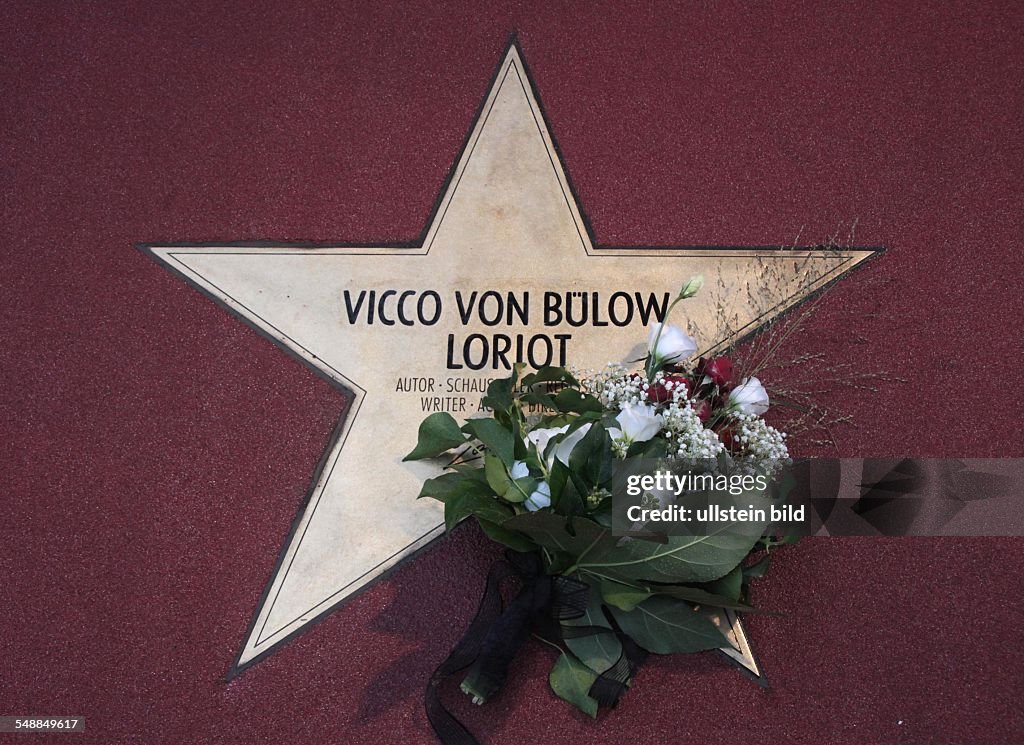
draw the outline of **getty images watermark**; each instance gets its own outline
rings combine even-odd
[[[805,520],[805,505],[769,504],[739,506],[732,501],[745,495],[762,502],[776,486],[776,473],[720,473],[684,471],[680,473],[665,469],[646,474],[630,473],[626,479],[626,495],[637,500],[637,504],[629,504],[626,509],[626,518],[634,523],[649,522],[677,522],[707,524],[741,522],[776,523]],[[696,499],[688,507],[685,498],[702,495],[706,500]]]
[[[1024,459],[903,459],[819,459],[750,463],[739,460],[621,460],[613,476],[612,530],[615,535],[661,540],[671,535],[705,536],[739,533],[783,535],[957,535],[961,536],[1024,535]]]
[[[613,481],[613,532],[617,535],[641,536],[658,535],[708,535],[718,533],[727,528],[745,532],[748,526],[751,532],[766,531],[771,525],[781,529],[794,523],[801,525],[806,521],[806,506],[789,504],[785,501],[787,482],[784,463],[760,463],[756,465],[717,460],[675,461],[637,460],[623,465],[616,472]]]

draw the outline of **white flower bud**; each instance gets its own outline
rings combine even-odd
[[[683,287],[679,295],[680,299],[686,299],[695,296],[703,286],[704,280],[702,275],[696,275],[689,280]]]

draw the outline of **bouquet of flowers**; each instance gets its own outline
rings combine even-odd
[[[668,654],[723,648],[731,644],[712,617],[723,609],[750,611],[746,598],[748,580],[765,572],[767,555],[752,565],[747,556],[777,543],[764,534],[768,524],[750,521],[724,523],[705,535],[618,537],[612,531],[612,483],[615,470],[638,458],[669,462],[711,462],[723,469],[747,468],[787,458],[786,436],[763,421],[770,399],[757,377],[739,378],[728,356],[692,359],[698,345],[683,329],[666,323],[675,305],[697,294],[703,281],[698,277],[684,284],[661,323],[652,324],[642,369],[631,371],[617,365],[586,377],[562,368],[545,367],[526,374],[517,366],[510,377],[492,382],[482,402],[491,414],[459,425],[448,413],[435,413],[424,419],[410,460],[448,456],[447,472],[424,483],[420,496],[443,501],[447,528],[471,516],[491,539],[507,546],[507,559],[492,571],[477,619],[428,687],[427,712],[439,736],[461,726],[437,702],[436,686],[444,676],[468,669],[461,688],[481,704],[499,690],[516,649],[531,632],[560,652],[549,677],[554,693],[594,717],[600,705],[615,705],[647,653]],[[505,606],[496,585],[511,574],[520,578],[520,593]],[[745,493],[744,504],[758,496]]]

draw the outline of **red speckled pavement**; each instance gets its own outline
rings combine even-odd
[[[819,241],[857,221],[856,242],[889,250],[838,284],[793,347],[907,379],[835,401],[857,424],[836,430],[841,455],[1023,456],[1018,398],[1024,382],[1019,328],[1024,318],[1020,119],[1024,14],[1016,4],[740,5],[627,7],[518,2],[502,8],[414,3],[345,7],[334,3],[46,4],[9,1],[0,12],[2,116],[0,284],[1,546],[0,714],[84,714],[88,729],[78,740],[101,743],[262,742],[431,743],[421,698],[425,681],[472,616],[493,549],[473,526],[463,526],[230,684],[223,681],[345,400],[325,382],[133,248],[143,241],[407,241],[419,236],[511,31],[516,30],[579,197],[602,245],[767,244]],[[484,742],[997,743],[1024,741],[1022,607],[1024,540],[904,539],[810,539],[781,552],[754,601],[782,615],[750,618],[748,630],[773,687],[763,692],[714,655],[656,658],[645,667],[621,705],[593,722],[553,696],[546,685],[550,651],[528,644],[499,700],[475,709],[449,687],[445,697]],[[0,735],[15,742],[63,741],[64,735]]]

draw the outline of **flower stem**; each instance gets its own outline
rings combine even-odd
[[[656,373],[663,367],[661,359],[657,357],[658,344],[665,325],[675,306],[683,299],[681,295],[676,297],[670,305],[660,323],[646,363],[646,368],[648,383],[653,383]]]

